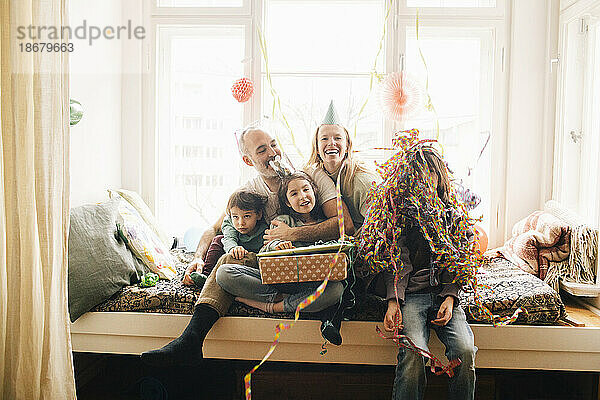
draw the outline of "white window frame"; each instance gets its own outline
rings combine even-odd
[[[262,71],[262,58],[255,25],[262,24],[263,4],[262,0],[244,0],[244,6],[239,8],[181,7],[156,7],[156,0],[144,0],[142,10],[145,26],[149,27],[147,40],[137,60],[142,71],[141,96],[141,139],[123,139],[123,154],[138,154],[139,171],[127,172],[127,182],[133,182],[153,211],[157,210],[157,161],[156,108],[155,93],[158,56],[156,46],[158,24],[186,25],[203,24],[242,24],[246,26],[246,55],[245,74],[253,80],[256,94],[244,105],[244,123],[248,124],[259,119],[261,115]],[[466,26],[490,28],[494,33],[494,53],[493,90],[494,100],[490,148],[492,160],[491,180],[493,184],[490,202],[490,246],[501,243],[505,229],[506,155],[507,77],[506,56],[508,52],[510,11],[508,0],[497,0],[496,7],[482,8],[419,8],[420,23],[424,26]],[[387,27],[385,68],[387,72],[400,70],[404,51],[404,24],[414,25],[417,9],[405,6],[407,0],[393,1],[393,8]],[[399,126],[385,119],[383,140],[388,144]],[[136,105],[130,104],[128,108],[133,109]]]
[[[564,186],[567,179],[563,174],[562,166],[565,161],[565,151],[564,140],[570,134],[564,126],[566,103],[566,90],[567,72],[565,56],[568,52],[568,45],[567,30],[570,23],[580,20],[584,29],[591,21],[600,25],[600,4],[594,0],[576,0],[570,2],[566,2],[560,14],[559,27],[560,70],[557,91],[554,160],[552,194],[554,199],[564,202]],[[592,81],[600,78],[600,74],[593,75],[589,57],[587,57],[587,64],[584,68],[582,102],[580,128],[584,135],[591,135],[592,102],[592,95],[591,91],[593,87]],[[596,221],[589,221],[590,225],[600,226],[600,204],[596,204]],[[587,38],[588,42],[585,51],[589,51],[598,45],[590,34]],[[597,166],[589,165],[583,165],[583,159],[580,165],[580,174],[585,172],[585,168],[600,170],[600,160]],[[596,284],[600,286],[600,257],[598,256],[596,268]],[[600,67],[600,60],[595,60],[595,65]],[[596,301],[596,307],[600,306],[600,301]],[[599,242],[598,254],[600,255],[600,244]],[[600,189],[596,186],[596,194]]]
[[[494,98],[490,143],[487,151],[491,151],[491,170],[490,179],[492,183],[490,200],[489,243],[490,248],[501,245],[504,241],[506,206],[506,182],[507,142],[506,138],[507,126],[507,101],[508,71],[507,65],[508,43],[508,23],[510,16],[510,11],[506,0],[497,0],[496,7],[476,9],[470,8],[419,8],[420,26],[443,27],[443,26],[458,27],[489,28],[493,34],[494,59],[493,68],[493,85],[492,89]],[[405,52],[405,30],[399,26],[414,26],[418,9],[405,6],[407,0],[402,0],[397,3],[397,9],[394,23],[396,32],[396,40],[395,68],[400,68]],[[391,134],[396,130],[388,130],[386,140],[391,142]]]

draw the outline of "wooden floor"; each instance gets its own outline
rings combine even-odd
[[[585,326],[594,327],[600,327],[600,315],[596,314],[589,309],[585,308],[582,304],[571,298],[565,299],[563,294],[563,298],[568,316],[573,320],[585,324]]]

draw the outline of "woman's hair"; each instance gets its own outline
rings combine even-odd
[[[437,191],[438,196],[444,203],[448,204],[449,200],[451,183],[448,175],[448,171],[446,165],[437,151],[433,147],[425,146],[421,150],[417,150],[415,161],[413,165],[421,174],[425,174],[427,171],[422,171],[418,164],[423,161],[423,157],[428,169],[436,174],[438,182]]]
[[[308,181],[312,188],[315,196],[315,204],[310,213],[311,217],[316,220],[324,219],[324,216],[321,207],[318,206],[319,202],[319,194],[316,185],[309,175],[301,171],[296,171],[283,177],[279,188],[278,195],[280,210],[280,214],[285,214],[290,215],[297,220],[301,216],[294,209],[287,205],[288,201],[287,194],[289,183],[297,179],[300,179]]]
[[[354,177],[357,172],[372,172],[360,161],[355,159],[352,155],[352,141],[348,131],[345,127],[338,125],[345,132],[347,144],[346,154],[344,155],[345,173],[344,179],[341,183],[342,189],[341,187],[342,193],[352,193],[353,191],[352,185]],[[312,140],[312,147],[311,154],[307,163],[307,166],[316,166],[324,169],[323,161],[319,155],[318,146],[318,135],[321,124],[316,130]]]
[[[264,219],[264,210],[267,203],[267,196],[262,195],[256,192],[248,190],[241,189],[234,192],[230,197],[228,201],[226,211],[229,216],[230,214],[230,208],[237,207],[241,210],[250,210],[254,211],[258,213],[262,213]]]

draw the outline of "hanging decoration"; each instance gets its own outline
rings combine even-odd
[[[73,126],[80,122],[83,116],[83,107],[82,107],[81,103],[76,100],[72,99],[70,99],[70,126]]]
[[[235,81],[231,88],[232,95],[238,102],[242,103],[247,102],[251,98],[254,93],[254,86],[253,82],[249,79],[244,77]]]
[[[407,72],[395,72],[388,75],[382,83],[380,91],[380,101],[385,116],[390,119],[396,121],[403,121],[412,115],[423,106],[423,92],[419,84],[406,73]]]

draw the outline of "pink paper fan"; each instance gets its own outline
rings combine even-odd
[[[235,81],[231,89],[233,97],[239,102],[242,103],[248,101],[254,93],[254,87],[253,83],[250,79],[246,78],[242,78]]]
[[[388,75],[382,83],[380,95],[381,104],[383,111],[387,118],[398,121],[404,120],[409,116],[414,113],[422,106],[424,97],[422,89],[415,79],[411,77],[404,72],[395,72]]]

